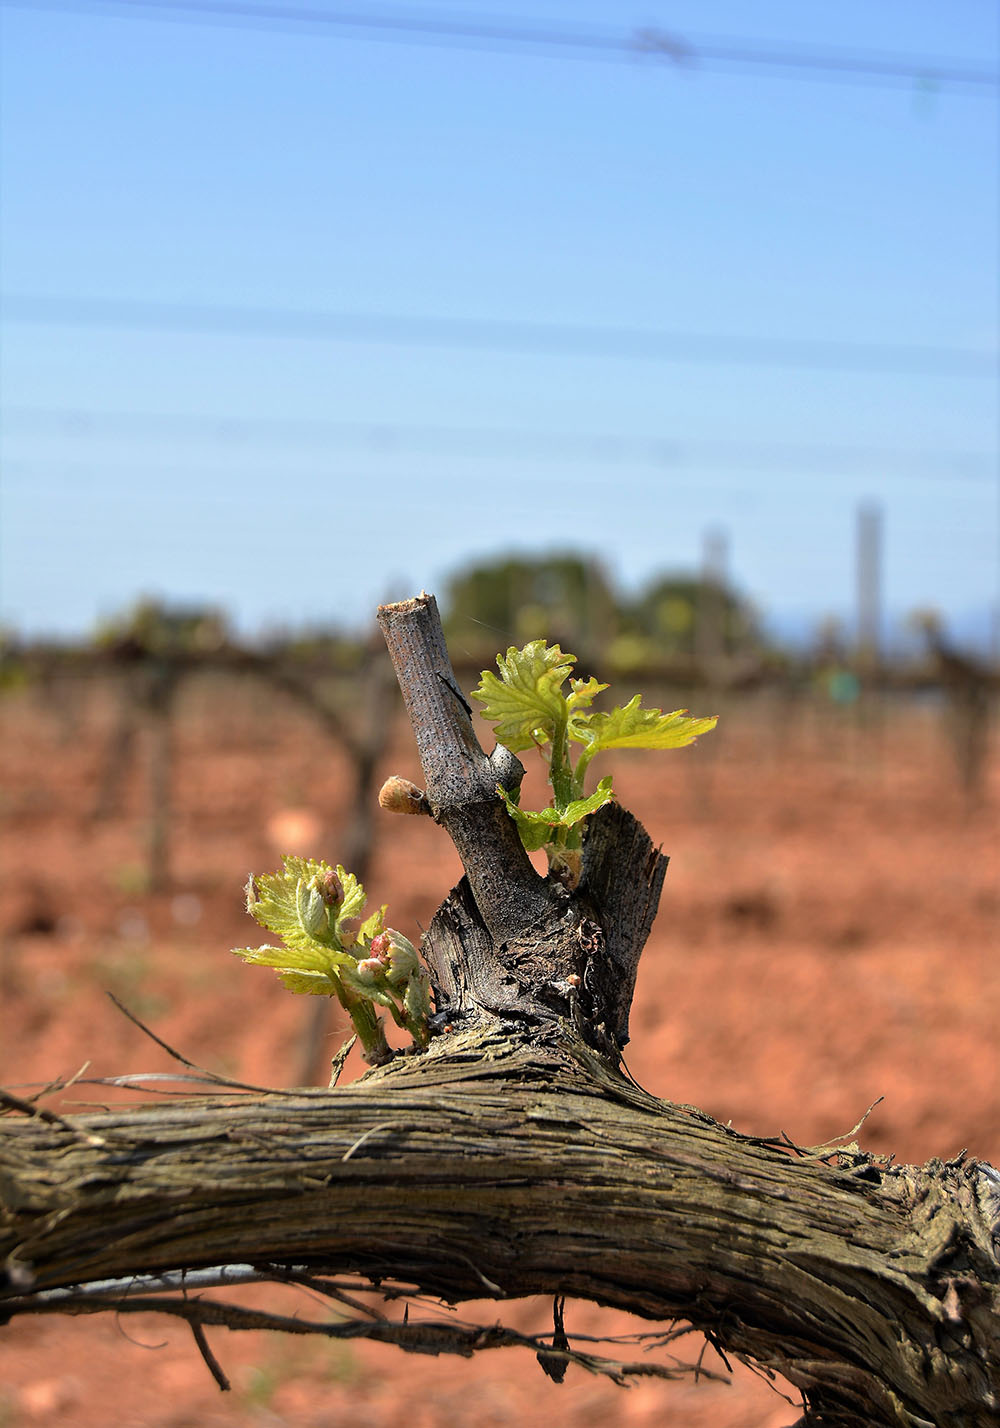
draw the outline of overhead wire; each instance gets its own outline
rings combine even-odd
[[[203,23],[313,31],[347,39],[380,39],[403,43],[418,43],[633,62],[644,59],[665,61],[677,68],[722,68],[875,83],[910,84],[984,92],[1000,88],[1000,75],[991,68],[900,53],[861,52],[831,47],[765,44],[742,37],[687,36],[652,24],[613,30],[577,25],[557,25],[524,19],[483,20],[465,13],[366,9],[331,10],[314,4],[247,3],[243,0],[0,0],[1,6],[31,10],[105,14],[132,19],[172,18]]]
[[[403,452],[485,458],[562,460],[617,465],[631,463],[671,469],[700,466],[836,475],[877,473],[881,476],[991,482],[995,457],[990,452],[894,449],[862,446],[643,436],[634,433],[545,431],[383,421],[342,421],[301,418],[240,417],[221,414],[10,406],[0,408],[8,436],[16,438],[18,427],[80,442],[105,439],[191,439],[213,447],[269,446],[337,448],[381,455]]]
[[[995,378],[997,355],[991,351],[958,347],[861,342],[848,340],[703,333],[520,319],[301,309],[172,302],[143,299],[7,293],[0,296],[0,321],[222,336],[280,338],[443,348],[566,357],[723,364],[894,374]]]
[[[739,38],[683,36],[652,24],[615,32],[577,26],[554,26],[521,20],[483,21],[465,14],[375,10],[327,10],[314,5],[246,4],[236,0],[0,0],[0,7],[112,15],[134,19],[172,18],[181,21],[303,30],[349,39],[372,39],[634,62],[643,58],[665,61],[678,69],[721,69],[867,83],[906,84],[984,94],[1000,89],[997,69],[898,53],[875,53],[791,45],[777,46]],[[865,371],[928,372],[995,377],[995,355],[961,349],[822,342],[813,340],[715,337],[536,324],[343,314],[301,314],[246,311],[238,318],[231,310],[175,309],[170,320],[160,308],[153,323],[105,303],[103,313],[86,315],[65,304],[62,319],[79,325],[148,326],[201,331],[240,331],[248,335],[333,337],[339,340],[404,342],[528,351],[562,351],[569,340],[580,355],[630,356],[666,360],[713,361]],[[53,315],[30,314],[23,299],[20,321],[52,321]]]

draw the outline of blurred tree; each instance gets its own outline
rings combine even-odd
[[[171,606],[155,598],[143,597],[124,613],[102,621],[95,632],[95,644],[122,658],[132,654],[138,657],[175,654],[182,652],[212,652],[224,646],[231,639],[228,621],[222,612],[211,606]]]
[[[444,625],[452,652],[473,662],[490,662],[499,648],[541,637],[575,653],[585,665],[599,656],[616,633],[618,621],[617,598],[602,567],[595,559],[571,553],[555,553],[533,557],[507,557],[470,566],[453,577],[446,588]]]
[[[947,725],[956,765],[966,798],[972,804],[980,802],[984,796],[987,780],[991,715],[993,702],[1000,684],[1000,676],[970,654],[959,650],[947,635],[941,615],[936,610],[915,611],[910,618],[910,625],[923,635],[944,694]]]
[[[668,662],[696,662],[707,643],[721,657],[760,656],[766,644],[755,608],[727,584],[680,573],[660,575],[621,611],[620,632],[612,652],[618,666]],[[709,642],[700,627],[708,618],[714,623]]]
[[[123,613],[100,623],[93,643],[108,656],[121,673],[117,717],[111,731],[92,814],[95,819],[108,819],[117,810],[128,771],[135,758],[140,731],[145,728],[149,742],[148,771],[149,803],[146,856],[148,888],[154,892],[167,888],[171,883],[170,843],[174,748],[174,719],[177,696],[190,659],[218,654],[229,642],[229,625],[223,613],[209,606],[174,607],[154,598],[144,597]]]

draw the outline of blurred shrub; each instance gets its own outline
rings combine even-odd
[[[570,553],[557,553],[535,557],[504,557],[465,568],[447,583],[443,604],[443,624],[454,657],[476,663],[491,663],[496,651],[540,637],[575,653],[585,662],[604,649],[616,633],[619,615],[616,596],[598,560]]]
[[[606,674],[691,664],[714,658],[763,656],[768,648],[754,607],[726,584],[686,574],[662,574],[632,599],[617,592],[598,561],[578,555],[557,553],[530,557],[506,557],[469,566],[449,581],[444,598],[444,625],[453,657],[471,664],[491,663],[496,650],[540,637],[576,654],[587,667],[599,661]]]

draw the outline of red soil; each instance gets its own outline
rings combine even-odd
[[[858,1137],[867,1148],[912,1161],[969,1150],[1000,1162],[1000,1083],[994,1063],[1000,1008],[999,763],[977,806],[962,798],[939,715],[932,707],[849,712],[761,697],[725,708],[719,730],[686,752],[618,758],[615,790],[672,857],[660,914],[640,966],[628,1066],[646,1088],[758,1133],[786,1132],[802,1145],[847,1133],[876,1098],[884,1097]],[[290,846],[335,861],[350,794],[350,769],[304,714],[273,698],[206,681],[186,692],[177,721],[171,891],[145,892],[146,745],[125,775],[120,810],[101,821],[90,817],[115,719],[108,688],[68,691],[58,706],[30,692],[4,697],[0,773],[5,842],[0,896],[0,1085],[65,1078],[89,1061],[89,1076],[173,1069],[171,1061],[107,1000],[109,990],[197,1063],[259,1083],[295,1084],[306,1010],[265,970],[241,966],[226,949],[258,938],[241,905],[247,871],[269,869]],[[370,1428],[614,1422],[698,1428],[780,1428],[798,1415],[769,1385],[736,1364],[732,1384],[648,1381],[626,1393],[575,1369],[556,1387],[521,1350],[479,1355],[474,1361],[417,1359],[394,1350],[258,1334],[210,1335],[234,1389],[220,1395],[184,1326],[151,1318],[20,1319],[0,1334],[0,1426],[62,1424],[77,1428],[247,1424],[301,1428],[356,1420]],[[383,816],[369,887],[404,931],[420,928],[461,871],[443,833],[424,820]],[[545,1329],[548,1303],[462,1305],[459,1318]],[[568,1332],[638,1332],[651,1326],[570,1303]],[[383,771],[420,778],[408,732],[401,726]],[[702,1351],[694,1336],[676,1351],[690,1362]],[[77,1100],[115,1094],[76,1086]],[[330,1051],[344,1039],[340,1021],[331,1026]],[[261,1289],[256,1302],[289,1302]],[[710,1350],[703,1366],[724,1369]]]

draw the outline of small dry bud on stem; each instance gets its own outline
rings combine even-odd
[[[392,812],[413,815],[430,814],[432,810],[424,792],[409,780],[398,776],[392,776],[385,781],[379,793],[379,803],[382,808]]]

